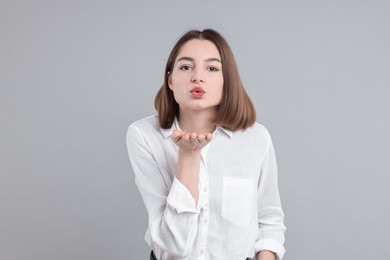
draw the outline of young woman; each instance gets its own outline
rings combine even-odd
[[[135,181],[143,199],[149,216],[149,225],[144,238],[152,250],[151,259],[165,260],[172,259],[206,259],[243,260],[247,259],[268,260],[282,259],[285,250],[283,246],[285,227],[283,223],[284,216],[279,197],[275,154],[270,135],[265,127],[256,122],[255,109],[241,82],[232,52],[225,39],[216,31],[208,29],[203,31],[189,31],[181,37],[172,50],[166,65],[164,82],[155,99],[155,106],[158,114],[135,122],[129,126],[126,137],[128,152],[135,176]]]

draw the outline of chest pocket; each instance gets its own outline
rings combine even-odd
[[[255,216],[256,210],[256,182],[254,178],[245,178],[227,177],[223,177],[223,188],[222,207],[221,216],[226,219],[238,226],[243,227],[249,224],[251,220]]]

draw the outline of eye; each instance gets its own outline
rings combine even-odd
[[[193,68],[189,65],[183,65],[178,68],[181,70],[186,70],[184,71],[189,70]]]
[[[208,70],[214,72],[218,72],[219,70],[219,68],[212,66],[208,68]]]

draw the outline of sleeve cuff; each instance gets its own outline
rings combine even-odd
[[[198,207],[196,207],[194,198],[192,196],[188,189],[175,177],[172,184],[170,191],[167,198],[167,205],[177,211],[179,214],[184,212],[193,213],[197,214],[199,211]]]
[[[255,246],[256,252],[263,251],[261,250],[266,250],[274,252],[277,256],[277,260],[281,260],[283,258],[285,251],[283,245],[276,240],[267,238],[268,239],[262,239],[256,242]]]

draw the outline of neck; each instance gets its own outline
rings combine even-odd
[[[201,133],[213,133],[216,127],[216,125],[211,122],[215,115],[215,111],[188,111],[180,109],[179,124],[181,129],[185,132],[192,133],[192,132]]]

